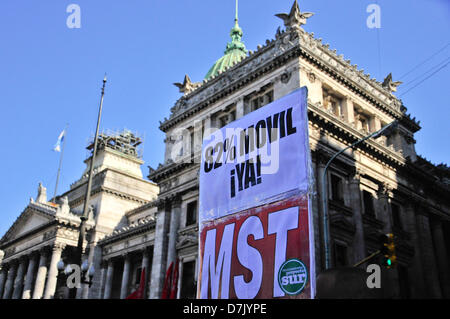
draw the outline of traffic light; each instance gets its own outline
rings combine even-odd
[[[387,234],[384,234],[380,236],[380,248],[382,259],[382,263],[380,264],[388,269],[395,267],[397,262],[397,258],[395,252],[395,248],[394,235],[391,233]]]

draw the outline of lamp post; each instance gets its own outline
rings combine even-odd
[[[75,260],[78,265],[82,265],[82,269],[84,264],[82,260],[83,252],[83,246],[86,230],[86,222],[88,218],[90,196],[92,185],[94,165],[96,157],[99,129],[101,118],[105,87],[107,80],[106,73],[103,80],[103,86],[101,92],[101,96],[98,114],[97,123],[94,141],[94,146],[92,156],[90,163],[90,167],[86,192],[85,197],[83,213],[80,217],[80,221],[78,243],[77,248],[75,254]],[[69,298],[74,299],[76,298],[77,288],[71,288]]]
[[[364,137],[358,140],[349,146],[334,154],[328,162],[325,167],[322,178],[322,196],[323,218],[324,239],[325,257],[325,270],[330,268],[330,244],[329,240],[328,217],[328,207],[327,203],[328,197],[327,189],[328,191],[327,182],[327,170],[332,161],[341,154],[347,150],[371,138],[375,139],[383,135],[388,135],[398,124],[399,121],[395,120],[379,130]]]
[[[70,264],[66,265],[62,259],[57,263],[58,275],[58,282],[61,282],[60,287],[55,295],[55,299],[66,299],[68,296],[67,290],[69,289],[69,295],[71,292],[67,281],[68,277],[76,273],[78,271]],[[87,284],[90,288],[93,282],[93,278],[95,271],[93,265],[89,266],[88,260],[85,260],[82,264],[79,273],[80,278],[79,279],[79,284]],[[72,288],[76,293],[76,287]],[[77,282],[73,282],[73,284],[77,285]]]

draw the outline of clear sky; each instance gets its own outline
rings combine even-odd
[[[201,81],[216,59],[222,56],[234,18],[235,0],[69,0],[1,0],[0,5],[0,97],[2,136],[0,198],[0,237],[4,234],[27,205],[30,197],[36,197],[38,182],[44,182],[50,198],[53,194],[59,157],[52,149],[62,128],[68,123],[67,141],[58,194],[68,190],[71,183],[79,179],[83,170],[88,138],[94,135],[102,78],[107,71],[108,77],[101,128],[117,130],[128,128],[145,136],[143,174],[148,175],[147,164],[156,167],[163,160],[164,136],[159,129],[159,121],[170,114],[170,109],[181,95],[172,83],[181,82],[186,73],[195,81]],[[319,38],[381,82],[390,71],[394,79],[404,82],[397,92],[412,115],[421,121],[422,129],[415,135],[417,152],[434,163],[450,162],[450,64],[410,91],[406,91],[444,65],[450,56],[450,0],[299,0],[300,10],[315,13],[304,28]],[[255,50],[257,46],[274,37],[276,30],[283,22],[273,14],[289,11],[294,0],[241,0],[239,4],[240,25],[244,33],[243,40],[249,50]],[[381,9],[381,29],[369,29],[365,23],[369,15],[366,10],[371,3],[378,3]],[[66,10],[70,4],[78,4],[81,10],[81,28],[68,28],[66,22],[69,15]]]

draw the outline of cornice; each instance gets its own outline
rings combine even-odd
[[[409,115],[404,114],[405,107],[394,95],[382,87],[381,83],[371,78],[369,74],[364,74],[364,70],[358,70],[356,65],[351,65],[349,60],[344,60],[342,55],[337,55],[336,50],[330,50],[328,45],[323,45],[320,39],[315,39],[313,35],[302,30],[297,32],[293,31],[288,32],[284,31],[277,33],[275,40],[267,40],[265,46],[259,46],[256,53],[251,52],[249,56],[217,76],[204,82],[200,87],[179,99],[172,109],[172,113],[169,119],[165,118],[160,124],[160,128],[163,132],[167,132],[173,126],[203,109],[220,99],[247,85],[256,79],[295,58],[300,57],[315,65],[352,91],[359,95],[382,111],[397,119],[406,127],[414,132],[421,128]]]
[[[149,179],[154,181],[154,182],[158,183],[164,179],[187,168],[193,167],[194,166],[198,164],[191,162],[183,162],[179,163],[171,161],[165,164],[160,164],[158,168],[156,170],[152,170],[152,171],[148,176]]]
[[[145,204],[149,203],[149,201],[138,197],[127,194],[102,186],[97,187],[91,191],[91,198],[96,195],[101,193],[105,193],[113,195],[122,199],[125,199],[131,201],[137,202],[141,204]],[[84,202],[85,198],[85,194],[83,194],[83,195],[71,200],[69,204],[70,204],[71,207],[76,206]]]
[[[135,224],[132,224],[128,226],[123,227],[114,231],[110,234],[106,236],[98,242],[98,246],[104,246],[110,243],[126,238],[147,232],[147,231],[156,228],[156,219],[154,216],[150,216],[145,219]]]
[[[30,202],[27,206],[17,218],[13,224],[3,236],[0,240],[0,245],[2,245],[5,240],[13,233],[23,220],[31,215],[35,212],[43,215],[52,219],[55,219],[56,207],[50,206],[45,204],[34,202]],[[34,231],[34,229],[24,234],[25,235]],[[49,223],[53,221],[50,219]]]
[[[36,234],[50,227],[54,226],[58,224],[58,221],[55,219],[33,229],[21,235],[20,236],[9,241],[4,241],[2,238],[2,242],[0,244],[0,249],[4,250],[4,248],[12,245],[23,240],[28,237]]]
[[[338,119],[333,115],[317,106],[308,102],[308,118],[311,123],[316,124],[318,130],[323,131],[327,134],[340,141],[345,142],[349,145],[364,137],[367,133],[361,133],[346,122]],[[378,142],[369,139],[356,147],[358,149],[367,155],[389,165],[397,167],[405,165],[406,161],[401,153],[396,151],[391,147],[384,146]]]

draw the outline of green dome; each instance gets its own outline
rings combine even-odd
[[[235,25],[231,31],[230,34],[232,41],[227,44],[225,52],[224,51],[225,55],[215,62],[206,75],[204,79],[208,79],[214,76],[217,76],[221,72],[225,71],[229,67],[230,67],[244,59],[247,55],[247,51],[245,45],[241,40],[243,33],[241,28],[239,27],[237,18],[235,20]]]

